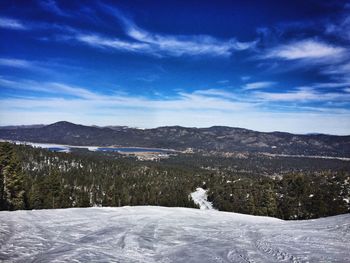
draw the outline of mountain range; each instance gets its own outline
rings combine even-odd
[[[211,152],[262,152],[274,154],[303,155],[350,157],[350,136],[342,136],[319,134],[312,134],[300,135],[282,132],[261,132],[240,128],[221,126],[215,126],[207,128],[192,128],[177,126],[168,126],[149,129],[143,129],[131,128],[124,126],[112,126],[104,127],[80,125],[64,121],[60,121],[49,125],[23,126],[0,127],[0,139],[45,143],[52,143],[87,146],[87,145],[100,146],[127,146],[150,147],[165,148],[177,150],[184,150],[191,147],[194,151]]]

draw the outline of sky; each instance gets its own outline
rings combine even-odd
[[[191,127],[208,127],[218,125],[247,128],[259,131],[283,131],[295,133],[320,133],[350,135],[350,1],[295,0],[291,1],[139,1],[77,1],[37,0],[31,1],[1,0],[0,8],[0,125],[47,124],[62,120],[89,125],[124,125],[143,128],[176,125]]]

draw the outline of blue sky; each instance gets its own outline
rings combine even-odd
[[[50,123],[61,120],[85,124],[108,125],[125,125],[145,128],[169,125],[204,127],[223,125],[248,128],[260,131],[285,131],[299,133],[312,133],[350,134],[350,1],[321,1],[313,0],[291,1],[80,1],[39,0],[33,1],[2,1],[0,3],[0,121],[0,125]]]

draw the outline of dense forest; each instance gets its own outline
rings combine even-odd
[[[182,155],[160,162],[141,162],[131,158],[122,158],[114,156],[106,156],[90,153],[62,153],[7,143],[0,143],[0,210],[33,209],[103,206],[146,205],[197,207],[189,196],[198,186],[208,190],[208,198],[218,210],[260,215],[266,215],[286,219],[307,219],[339,214],[349,212],[350,177],[347,165],[335,162],[335,169],[327,169],[321,164],[317,166],[316,161],[298,159],[301,164],[297,167],[297,160],[292,161],[296,164],[295,169],[284,163],[285,159],[262,159],[266,161],[250,159],[240,159],[233,163],[231,159],[219,159],[204,157]],[[254,169],[254,165],[261,165],[265,161],[268,168]],[[284,165],[288,168],[283,170]]]

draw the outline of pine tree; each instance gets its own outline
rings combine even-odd
[[[6,177],[5,176],[5,172],[11,160],[11,158],[13,154],[13,148],[11,144],[9,143],[2,143],[0,149],[0,210],[7,210],[8,208],[8,204],[6,199],[5,186]]]
[[[16,157],[12,151],[11,159],[8,165],[4,167],[3,172],[3,183],[4,187],[3,193],[4,199],[7,204],[7,208],[10,210],[25,209],[25,199],[24,180],[23,173],[22,175],[21,167]]]
[[[272,189],[270,188],[269,188],[264,191],[264,203],[266,208],[266,212],[268,216],[273,216],[273,217],[277,215],[277,208],[276,195]]]
[[[254,196],[250,193],[247,199],[246,205],[246,209],[245,213],[250,214],[255,214],[255,203]]]
[[[47,179],[47,183],[49,191],[49,195],[48,198],[50,199],[51,203],[50,207],[55,208],[60,208],[61,206],[59,200],[60,195],[61,191],[61,186],[59,172],[58,170],[53,170],[50,175]]]

